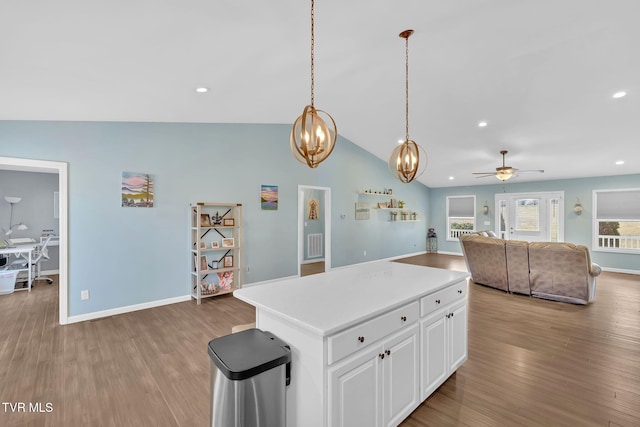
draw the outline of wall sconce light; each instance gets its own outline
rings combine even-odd
[[[579,198],[577,198],[577,201],[573,209],[575,214],[580,216],[583,211],[583,207],[579,200]]]
[[[488,215],[489,211],[489,207],[487,203],[487,201],[485,201],[483,208],[483,213],[484,215]]]

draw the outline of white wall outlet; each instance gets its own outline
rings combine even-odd
[[[89,294],[89,290],[82,290],[81,293],[81,300],[88,300],[90,298]]]
[[[364,250],[363,254],[366,258],[367,254],[367,252],[368,251]]]
[[[484,223],[485,226],[487,226],[491,225],[491,222],[489,220],[485,220]]]

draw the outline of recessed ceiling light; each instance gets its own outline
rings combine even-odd
[[[618,160],[620,161],[616,161],[615,164],[617,165],[621,165],[625,163],[623,160]]]
[[[482,121],[478,123],[478,127],[485,127],[487,126],[487,122],[486,121]]]
[[[196,91],[196,92],[200,93],[204,93],[208,92],[209,89],[205,87],[199,87],[195,89]]]
[[[455,178],[453,176],[449,176],[448,180],[449,179],[450,180],[454,180]]]
[[[626,96],[626,92],[622,91],[620,91],[613,94],[613,98],[621,98],[625,96]]]

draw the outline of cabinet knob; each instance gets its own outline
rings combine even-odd
[[[405,316],[401,316],[401,320],[404,322],[408,321],[407,320],[407,317]]]
[[[451,315],[449,312],[446,316],[446,318],[450,318],[451,316]]]
[[[453,317],[454,315],[454,313],[451,313],[450,316]]]
[[[380,353],[379,356],[380,359],[384,359],[385,355],[384,353]]]
[[[461,294],[462,294],[462,290],[458,290],[458,293]]]
[[[365,340],[363,336],[360,336],[356,339],[361,343],[365,342],[363,341]]]
[[[390,355],[391,351],[388,349],[386,350],[385,351],[386,355]]]
[[[435,302],[437,303],[435,304],[440,304],[441,302],[440,298],[439,300],[438,298]]]

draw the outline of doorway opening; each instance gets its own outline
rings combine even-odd
[[[58,203],[59,227],[58,231],[59,235],[59,323],[63,325],[68,323],[68,240],[68,163],[62,162],[4,157],[0,157],[0,169],[27,172],[34,172],[58,174],[58,192],[59,196]]]
[[[298,194],[298,276],[320,273],[331,269],[331,189],[326,187],[298,185]]]

